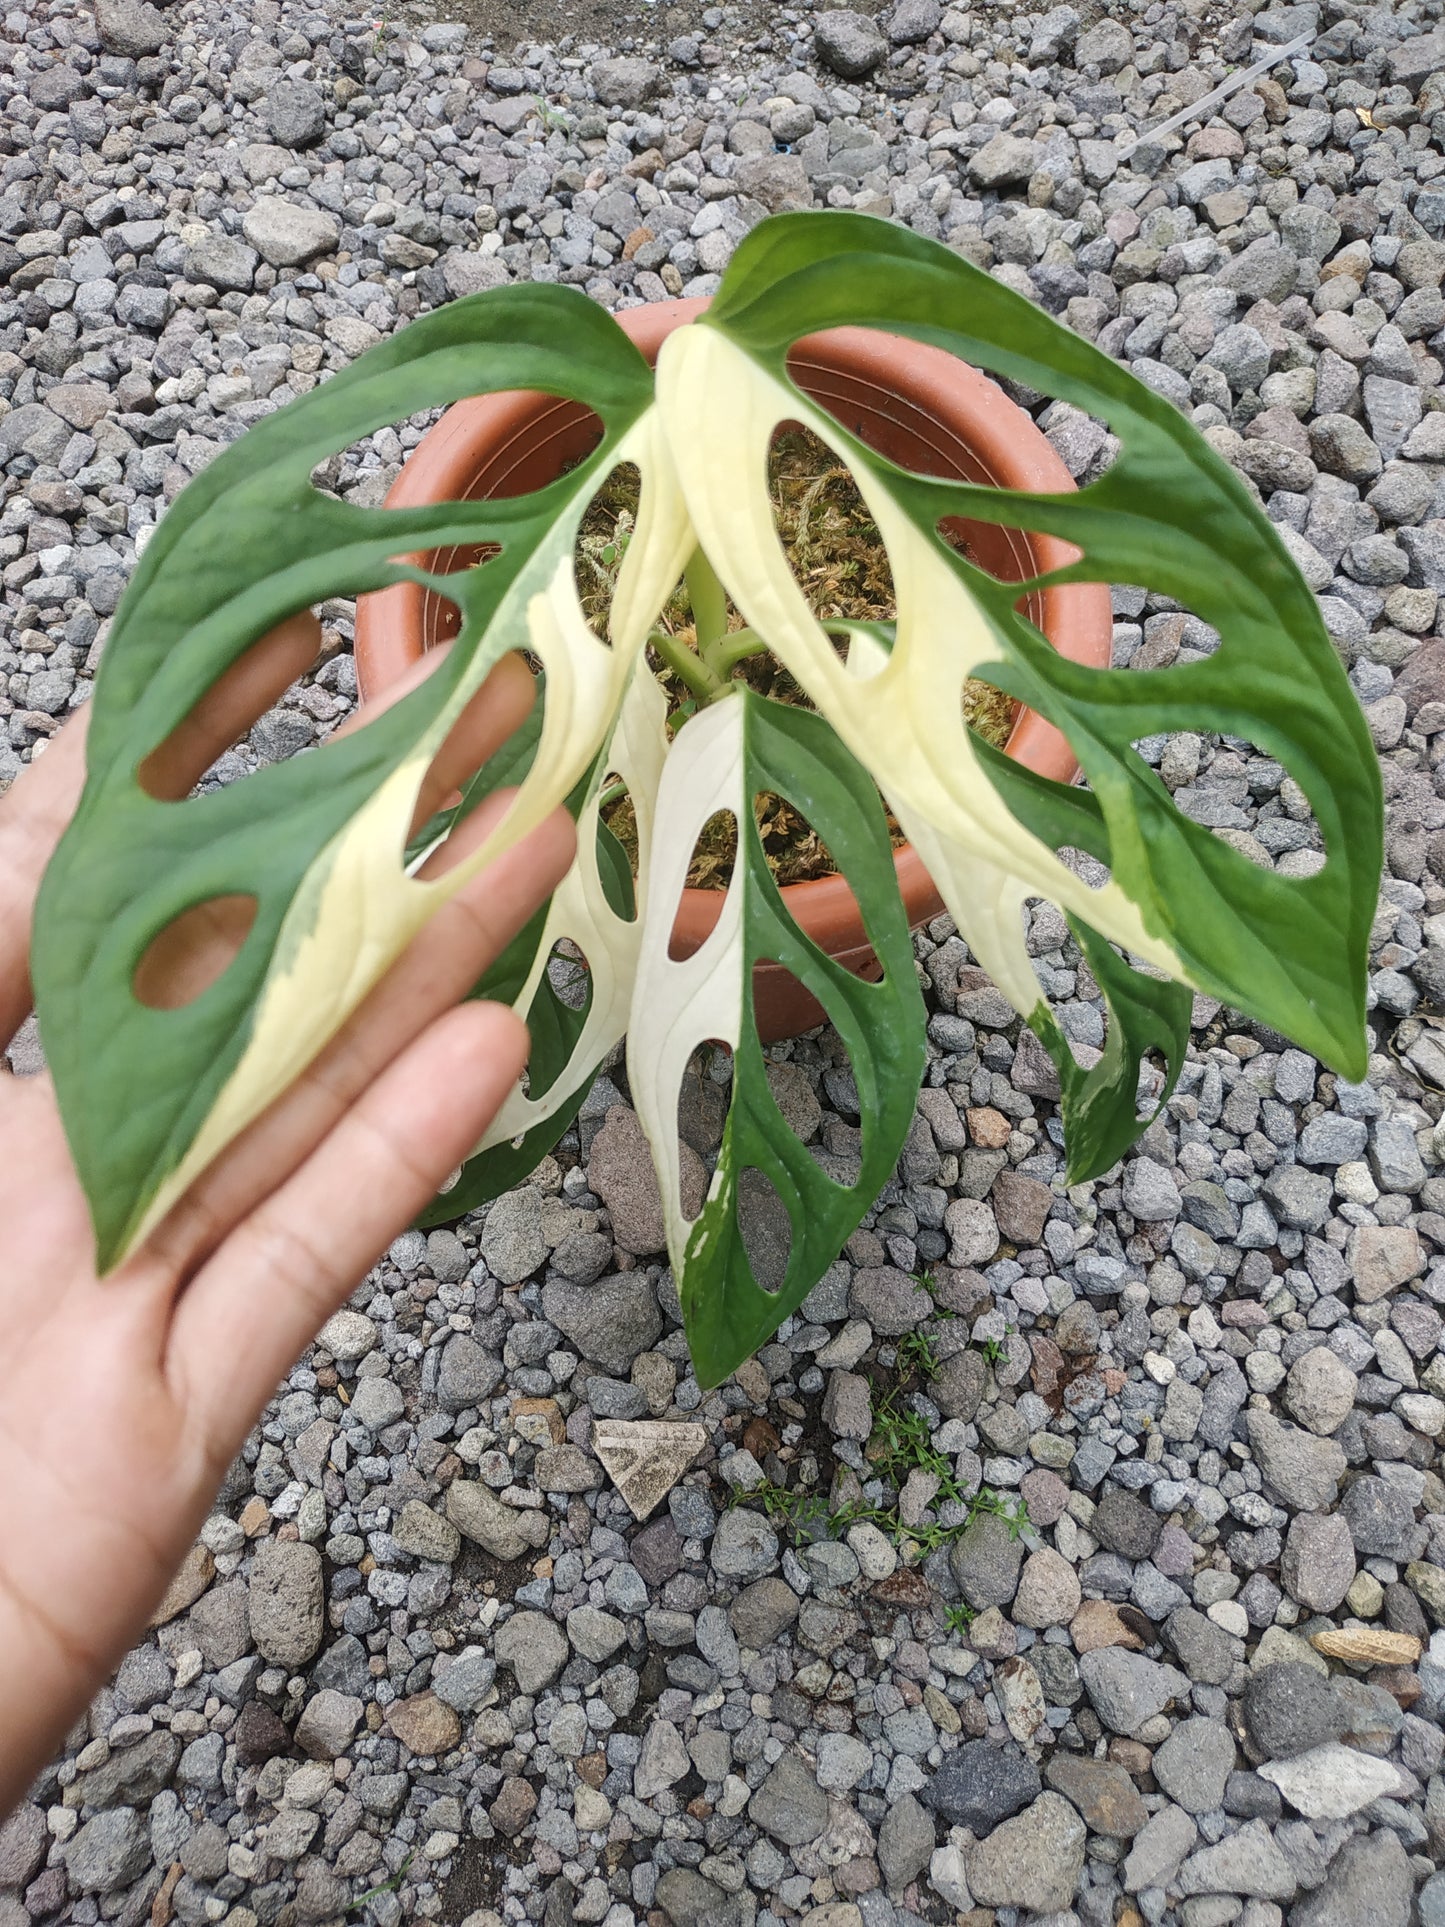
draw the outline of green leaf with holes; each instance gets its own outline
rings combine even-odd
[[[698,713],[680,732],[663,773],[648,886],[654,912],[645,929],[628,1031],[628,1081],[658,1172],[669,1248],[694,1365],[704,1387],[723,1380],[795,1309],[850,1236],[894,1168],[910,1128],[924,1060],[924,1011],[907,923],[896,888],[887,824],[875,786],[819,717],[757,696],[739,685],[736,692]],[[764,961],[782,965],[819,1001],[846,1046],[859,1096],[863,1139],[856,1171],[831,1170],[789,1127],[770,1088],[754,1015],[753,972]],[[854,891],[883,974],[877,983],[861,980],[815,946],[792,920],[768,866],[753,813],[759,795],[781,796],[805,817]],[[682,1084],[695,1051],[713,1042],[733,1051],[733,1083],[721,1147],[700,1216],[685,1216],[677,1119]],[[699,832],[718,810],[730,811],[738,828],[738,853],[717,926],[690,958],[671,956],[672,907],[678,903]],[[790,1227],[786,1265],[769,1289],[757,1280],[748,1252],[744,1215],[766,1204],[772,1188]]]
[[[456,303],[421,321],[249,431],[185,490],[156,531],[118,612],[95,689],[84,797],[44,880],[33,955],[40,1024],[70,1144],[92,1210],[102,1267],[124,1255],[188,1184],[317,1054],[437,907],[567,796],[606,740],[654,615],[677,579],[692,542],[656,427],[649,370],[609,317],[574,290],[511,288]],[[318,602],[407,580],[429,582],[459,606],[461,633],[441,671],[361,732],[182,804],[146,795],[136,771],[242,652],[280,620]],[[602,422],[597,448],[561,480],[529,496],[405,509],[364,508],[323,496],[309,482],[314,466],[381,426],[467,395],[530,387],[586,403]],[[420,782],[455,718],[502,653],[523,646],[538,659],[564,697],[546,705],[537,755],[508,814],[480,851],[433,883],[407,875],[402,850]],[[191,906],[231,892],[253,895],[259,907],[248,940],[223,976],[184,1010],[149,1010],[133,994],[135,967],[153,939]],[[594,637],[581,612],[571,564],[577,529],[592,495],[619,461],[641,469],[644,497],[613,600],[609,643]],[[495,543],[501,553],[467,573],[432,579],[410,558],[417,552]]]
[[[1030,897],[1051,898],[1097,938],[1282,1030],[1351,1078],[1364,1075],[1366,946],[1381,869],[1382,805],[1378,765],[1365,723],[1308,588],[1248,487],[1169,403],[1013,291],[932,242],[879,220],[801,213],[763,223],[740,244],[708,315],[664,344],[658,367],[659,404],[697,537],[737,606],[882,789],[975,954],[1025,1018],[1043,1010],[1020,919]],[[1108,422],[1120,451],[1104,476],[1078,492],[1034,496],[910,473],[883,458],[810,401],[788,373],[787,355],[802,336],[845,324],[891,330],[1063,399]],[[817,433],[851,469],[889,552],[898,599],[896,633],[845,664],[796,582],[775,532],[764,479],[768,444],[780,423],[797,421]],[[1195,612],[1219,637],[1213,652],[1149,673],[1092,669],[1060,658],[1019,607],[1026,584],[1000,582],[956,552],[938,530],[952,516],[1046,532],[1076,545],[1080,559],[1044,579],[1137,583]],[[1182,811],[1134,744],[1174,729],[1247,739],[1282,764],[1303,790],[1320,829],[1325,859],[1313,875],[1286,875],[1257,866]],[[1135,987],[1105,966],[1122,1035],[1082,1080],[1058,1026],[1041,1013],[1038,1027],[1060,1064],[1073,1170],[1094,1169],[1132,1112],[1139,1050],[1166,1038],[1176,1058],[1182,1001]],[[1017,696],[1064,731],[1093,789],[1084,802],[991,753],[961,720],[958,690],[971,673]],[[1085,831],[1108,880],[1091,885],[1056,854]]]

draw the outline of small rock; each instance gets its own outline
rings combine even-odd
[[[1289,1596],[1312,1612],[1333,1612],[1344,1598],[1356,1571],[1355,1550],[1347,1520],[1340,1514],[1299,1513],[1291,1522],[1281,1564],[1281,1580]]]
[[[423,1757],[440,1757],[456,1747],[461,1737],[461,1723],[456,1711],[429,1691],[392,1703],[387,1715],[387,1726],[413,1754]]]
[[[1376,1476],[1366,1475],[1353,1478],[1345,1491],[1341,1504],[1341,1512],[1349,1527],[1355,1550],[1359,1555],[1406,1561],[1414,1555],[1418,1537],[1413,1506],[1407,1493],[1397,1484]]]
[[[553,1281],[543,1286],[543,1315],[570,1339],[580,1352],[613,1376],[626,1377],[638,1355],[651,1348],[663,1330],[654,1291],[645,1274],[637,1271],[604,1277],[588,1287]]]
[[[1151,1817],[1135,1838],[1124,1868],[1124,1881],[1127,1892],[1138,1893],[1148,1888],[1161,1888],[1172,1881],[1186,1855],[1192,1850],[1198,1838],[1198,1830],[1193,1819],[1172,1803],[1163,1807]]]
[[[44,1812],[37,1806],[27,1804],[18,1807],[0,1827],[0,1891],[26,1888],[44,1862],[50,1841]]]
[[[1285,1382],[1284,1399],[1293,1417],[1310,1431],[1327,1437],[1337,1431],[1353,1409],[1357,1380],[1341,1358],[1325,1346],[1316,1346],[1299,1357],[1290,1369]]]
[[[1093,1533],[1105,1546],[1131,1560],[1143,1560],[1152,1557],[1163,1528],[1163,1520],[1133,1493],[1110,1485],[1097,1505],[1092,1523]]]
[[[765,1651],[797,1617],[800,1602],[796,1593],[780,1578],[770,1576],[759,1579],[739,1593],[729,1609],[729,1621],[735,1635],[742,1645],[759,1652]]]
[[[1132,1839],[1146,1824],[1150,1815],[1133,1781],[1121,1765],[1072,1754],[1056,1753],[1046,1769],[1047,1784],[1075,1804],[1091,1831],[1117,1839]]]
[[[212,1581],[216,1572],[215,1558],[207,1546],[198,1543],[190,1548],[151,1618],[151,1626],[163,1626],[196,1604]]]
[[[1177,1879],[1181,1891],[1187,1895],[1218,1893],[1280,1901],[1290,1900],[1297,1888],[1297,1878],[1262,1820],[1251,1821],[1218,1843],[1193,1854],[1182,1866]]]
[[[512,1668],[519,1692],[532,1696],[551,1682],[563,1668],[568,1656],[567,1640],[556,1623],[541,1613],[529,1610],[513,1614],[498,1630],[493,1644],[497,1663]]]
[[[444,1669],[433,1673],[433,1689],[438,1697],[460,1714],[471,1714],[479,1709],[489,1694],[495,1680],[497,1667],[495,1660],[480,1647],[468,1647],[454,1657]]]
[[[489,1816],[498,1831],[510,1838],[515,1838],[529,1823],[537,1807],[537,1792],[527,1781],[519,1776],[513,1775],[504,1780],[496,1798],[488,1809]]]
[[[1003,1237],[1018,1247],[1036,1247],[1042,1239],[1045,1224],[1055,1201],[1051,1188],[1036,1179],[1011,1170],[1001,1172],[990,1193],[999,1230]]]
[[[798,1752],[786,1750],[752,1796],[748,1804],[748,1817],[766,1833],[788,1847],[802,1847],[817,1839],[828,1823],[828,1799]]]
[[[998,1826],[988,1837],[964,1853],[969,1888],[975,1900],[987,1906],[1010,1906],[1042,1913],[1056,1913],[1069,1907],[1078,1888],[1083,1865],[1087,1829],[1072,1805],[1056,1793],[1047,1790],[1022,1814]]]
[[[633,1775],[633,1792],[641,1800],[652,1799],[684,1777],[691,1769],[691,1762],[677,1727],[670,1720],[655,1720],[649,1722],[643,1737],[642,1747]]]
[[[340,239],[340,227],[334,217],[318,209],[303,207],[273,195],[259,196],[243,219],[243,233],[247,242],[271,265],[277,267],[301,266],[335,250]]]
[[[1141,1222],[1169,1222],[1179,1215],[1182,1201],[1179,1189],[1171,1172],[1155,1160],[1145,1156],[1136,1156],[1125,1163],[1122,1192],[1125,1209]]]
[[[593,1141],[587,1167],[588,1184],[608,1208],[615,1243],[638,1256],[650,1256],[666,1249],[666,1228],[660,1191],[647,1141],[635,1113],[628,1106],[616,1105],[609,1110],[602,1128]],[[683,1141],[679,1143],[682,1210],[690,1220],[700,1211],[708,1183],[706,1169],[695,1151]],[[591,1352],[604,1366],[607,1360]],[[654,1330],[647,1342],[659,1334]]]
[[[1126,1737],[1134,1735],[1146,1722],[1188,1691],[1188,1680],[1178,1669],[1117,1647],[1106,1647],[1084,1655],[1079,1662],[1080,1676],[1096,1713],[1107,1728]]]
[[[917,1798],[948,1826],[961,1826],[980,1836],[1021,1811],[1037,1798],[1042,1788],[1038,1770],[1019,1748],[982,1739],[968,1742],[946,1755],[941,1766],[917,1793]]]
[[[480,1545],[495,1557],[505,1561],[520,1559],[545,1544],[548,1536],[547,1519],[540,1511],[518,1509],[505,1504],[480,1482],[457,1480],[448,1489],[446,1505],[447,1519],[465,1537]]]
[[[377,1328],[370,1318],[361,1313],[343,1308],[332,1316],[322,1328],[317,1342],[340,1363],[355,1363],[374,1349],[378,1341]]]
[[[1420,1274],[1424,1267],[1424,1254],[1418,1233],[1410,1226],[1377,1225],[1359,1227],[1351,1232],[1347,1250],[1356,1301],[1363,1304],[1375,1303]]]
[[[292,1671],[312,1660],[320,1645],[324,1622],[324,1597],[321,1555],[316,1547],[298,1542],[267,1540],[257,1547],[249,1581],[249,1621],[252,1640],[265,1658]]]
[[[1294,1510],[1327,1511],[1334,1505],[1345,1469],[1345,1454],[1337,1443],[1281,1421],[1269,1412],[1249,1411],[1246,1420],[1251,1448],[1267,1487],[1279,1501]]]
[[[150,1861],[149,1836],[139,1815],[129,1808],[122,1807],[101,1812],[81,1826],[63,1849],[64,1865],[74,1886],[84,1893],[111,1893],[137,1879]]]
[[[875,1332],[884,1336],[895,1337],[911,1331],[934,1313],[934,1303],[926,1288],[914,1278],[894,1267],[862,1267],[854,1273],[849,1293],[849,1310],[855,1317],[865,1320]]]
[[[814,46],[818,58],[834,72],[846,79],[860,79],[870,74],[887,56],[887,42],[870,16],[849,10],[837,9],[818,14],[813,24]]]
[[[103,46],[107,52],[129,59],[139,59],[162,52],[171,41],[173,31],[160,11],[147,0],[96,0],[95,8],[96,26]]]
[[[590,76],[595,97],[602,105],[626,109],[637,109],[643,107],[660,93],[664,83],[664,75],[661,69],[641,59],[629,57],[618,57],[599,62],[592,68]]]
[[[326,106],[320,91],[311,83],[286,79],[272,81],[267,92],[267,120],[273,139],[281,146],[292,149],[303,149],[314,145],[322,139],[326,130]]]
[[[362,1700],[330,1689],[324,1689],[311,1697],[297,1722],[296,1742],[303,1752],[316,1759],[336,1759],[347,1750],[366,1709]]]
[[[460,1555],[461,1537],[456,1525],[444,1519],[420,1500],[411,1500],[404,1504],[392,1530],[392,1535],[399,1547],[416,1558],[442,1564],[450,1564]]]
[[[1006,1521],[993,1513],[978,1513],[949,1551],[950,1565],[965,1600],[975,1611],[1010,1603],[1016,1591],[1023,1554],[1022,1541],[1014,1535]]]
[[[929,1388],[931,1396],[945,1417],[971,1423],[977,1415],[987,1383],[987,1365],[981,1353],[971,1348],[954,1354],[943,1361]]]
[[[1035,142],[1000,131],[970,156],[968,167],[969,179],[984,192],[996,192],[1011,186],[1025,185],[1037,169],[1039,151]]]
[[[1226,1783],[1235,1763],[1235,1743],[1227,1728],[1218,1721],[1193,1717],[1180,1723],[1154,1754],[1152,1769],[1159,1788],[1188,1813],[1198,1815],[1214,1811],[1222,1805]]]
[[[567,1637],[574,1650],[595,1664],[606,1664],[627,1642],[627,1630],[622,1621],[611,1614],[589,1605],[573,1608],[567,1615]]]
[[[466,1333],[456,1333],[448,1339],[442,1352],[437,1382],[437,1398],[444,1410],[455,1413],[478,1406],[494,1392],[503,1379],[502,1363]]]
[[[1068,1624],[1078,1610],[1082,1596],[1078,1578],[1070,1563],[1052,1548],[1043,1547],[1029,1555],[1022,1568],[1011,1614],[1017,1623],[1036,1629]]]
[[[865,1441],[871,1436],[873,1422],[869,1382],[863,1376],[840,1370],[830,1373],[822,1409],[823,1421],[834,1437]]]
[[[1310,1820],[1338,1820],[1348,1818],[1379,1798],[1399,1797],[1407,1787],[1398,1769],[1389,1763],[1333,1741],[1291,1758],[1264,1763],[1259,1769],[1260,1776],[1274,1784],[1290,1806]]]
[[[933,1820],[913,1795],[906,1793],[891,1804],[878,1831],[878,1860],[885,1886],[895,1893],[918,1876],[928,1864],[935,1847],[935,1830]]]
[[[1342,1715],[1327,1680],[1307,1664],[1283,1662],[1262,1667],[1251,1673],[1244,1689],[1242,1708],[1247,1732],[1260,1754],[1269,1759],[1293,1757],[1336,1739],[1342,1730]]]
[[[711,1548],[712,1569],[722,1577],[751,1581],[770,1571],[778,1562],[779,1550],[777,1534],[762,1515],[747,1508],[737,1507],[724,1513],[717,1526]]]
[[[405,1414],[405,1400],[400,1388],[388,1377],[375,1376],[361,1379],[352,1397],[348,1410],[350,1417],[369,1432],[376,1433],[399,1421]]]
[[[1414,1878],[1400,1837],[1383,1825],[1370,1833],[1347,1841],[1330,1864],[1327,1878],[1292,1909],[1289,1927],[1407,1927],[1411,1918]]]
[[[674,1867],[664,1872],[657,1881],[656,1902],[675,1927],[748,1927],[752,1917],[751,1909],[745,1912],[740,1896],[728,1893],[690,1868]]]
[[[546,1261],[547,1245],[542,1226],[542,1197],[535,1185],[524,1185],[497,1198],[489,1208],[479,1242],[481,1254],[492,1276],[503,1286],[517,1285],[533,1275]]]

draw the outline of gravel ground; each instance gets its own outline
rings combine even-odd
[[[81,699],[129,568],[166,502],[244,427],[428,306],[513,277],[571,281],[611,306],[706,290],[763,207],[862,206],[942,238],[1062,315],[1188,411],[1256,486],[1317,591],[1378,743],[1389,807],[1388,871],[1373,932],[1370,1079],[1348,1086],[1274,1035],[1200,1000],[1191,1059],[1166,1114],[1110,1180],[1064,1188],[1050,1068],[943,922],[917,940],[931,1005],[928,1086],[896,1180],[797,1318],[719,1393],[695,1386],[620,1070],[536,1180],[453,1232],[404,1236],[268,1407],[162,1615],[0,1838],[0,1921],[308,1923],[364,1918],[692,1927],[890,1927],[916,1919],[1217,1927],[1439,1927],[1445,1920],[1445,1483],[1445,1176],[1445,1040],[1445,642],[1434,638],[1445,569],[1445,36],[1437,0],[1220,13],[1210,3],[1033,13],[903,0],[882,17],[716,8],[661,40],[489,49],[470,26],[367,21],[257,0],[247,22],[206,0],[159,12],[136,0],[40,0],[3,17],[0,153],[0,782]],[[1183,737],[1154,752],[1182,807],[1261,863],[1299,874],[1318,857],[1299,791],[1248,744]],[[701,1424],[701,1454],[642,1528],[593,1455],[595,1421],[669,1417]],[[856,1091],[827,1032],[777,1051],[777,1084],[800,1132],[842,1158],[857,1145]],[[353,701],[347,608],[323,611],[336,653],[224,763],[230,775],[319,737]],[[1190,615],[1128,591],[1116,598],[1116,659],[1149,667],[1201,654],[1212,639]],[[1031,944],[1076,1042],[1100,1041],[1099,1001],[1058,916],[1040,909]],[[1235,65],[1317,28],[1312,49],[1177,138],[1117,141],[1199,99]],[[339,493],[378,502],[419,431],[385,431],[330,466]],[[1108,463],[1103,431],[1073,410],[1026,397],[1076,476]],[[718,1093],[702,1084],[689,1132],[710,1150]]]

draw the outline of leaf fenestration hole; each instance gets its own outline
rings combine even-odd
[[[1026,948],[1043,995],[1054,1004],[1067,1004],[1079,994],[1078,967],[1081,960],[1063,911],[1049,899],[1033,898],[1022,909]]]
[[[533,1044],[522,1078],[523,1091],[534,1101],[544,1097],[564,1069],[572,1047],[558,1031],[555,1013],[549,1016],[544,998],[540,1011],[535,1002],[529,1015]],[[571,939],[561,938],[551,947],[546,967],[546,981],[557,1001],[573,1012],[585,1013],[593,993],[591,968],[584,950]]]
[[[779,1291],[785,1279],[792,1242],[792,1226],[787,1207],[772,1180],[757,1167],[744,1167],[738,1176],[736,1209],[738,1230],[753,1278],[761,1290],[774,1294]]]
[[[132,980],[132,992],[141,1004],[153,1010],[177,1010],[193,1004],[224,975],[240,950],[253,925],[258,911],[258,899],[252,894],[227,893],[189,907],[154,936],[137,963]]]
[[[351,604],[339,599],[296,613],[250,645],[197,701],[190,712],[136,767],[137,786],[156,802],[178,801],[188,795],[217,789],[251,774],[259,765],[281,761],[309,746],[352,711],[356,690],[353,663],[346,649],[350,634]]]
[[[429,881],[446,874],[472,852],[485,832],[483,825],[495,821],[488,801],[498,790],[516,788],[526,775],[518,732],[496,743],[495,710],[489,715],[489,680],[476,691],[433,756],[417,792],[403,846],[402,861],[412,874]],[[508,657],[502,666],[508,673],[517,666],[517,657]]]
[[[784,422],[775,430],[769,447],[768,484],[776,528],[795,581],[820,623],[836,620],[891,622],[896,618],[897,601],[891,564],[879,529],[850,469],[822,439],[796,422]]]
[[[1101,889],[1111,880],[1111,872],[1107,866],[1087,852],[1070,846],[1061,846],[1056,853],[1062,864],[1090,889]]]
[[[736,814],[728,808],[712,812],[696,836],[687,874],[689,888],[717,890],[719,897],[731,877],[736,860],[738,839]],[[670,961],[681,962],[699,948],[712,927],[710,921],[705,931],[700,927],[696,906],[684,897],[670,937],[668,954]]]
[[[1181,813],[1259,868],[1272,868],[1283,876],[1305,876],[1319,868],[1324,860],[1324,843],[1318,821],[1305,793],[1281,763],[1247,739],[1179,730],[1136,741],[1133,748],[1156,772]]]
[[[618,463],[603,480],[582,518],[573,552],[574,578],[583,612],[594,634],[603,642],[610,642],[609,620],[612,597],[629,544],[636,534],[643,478],[636,463]]]
[[[729,1047],[719,1042],[707,1042],[694,1051],[683,1073],[678,1090],[677,1127],[679,1138],[709,1162],[716,1154],[721,1144],[730,1100],[733,1069],[733,1053]]]
[[[598,866],[609,905],[624,921],[635,922],[637,914],[640,849],[634,800],[624,779],[615,772],[609,772],[601,783],[598,834]]]

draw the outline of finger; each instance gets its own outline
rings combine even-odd
[[[510,1009],[486,1003],[466,1005],[437,1018],[343,1115],[301,1168],[248,1216],[188,1287],[173,1322],[166,1366],[170,1380],[219,1468],[228,1462],[276,1385],[311,1338],[478,1140],[520,1074],[528,1049],[526,1029]]]
[[[28,963],[35,897],[43,871],[76,806],[84,780],[84,746],[89,714],[82,708],[50,741],[43,754],[31,763],[0,802],[0,1050],[8,1044],[29,1013],[32,1004]]]
[[[187,1277],[237,1224],[309,1154],[368,1085],[431,1021],[470,992],[489,965],[557,885],[575,853],[575,834],[570,818],[560,810],[471,881],[435,915],[334,1040],[279,1098],[186,1193],[132,1262],[160,1264],[169,1276]],[[501,794],[476,812],[484,826],[503,815],[510,799]]]

